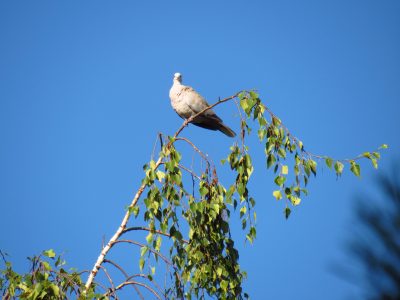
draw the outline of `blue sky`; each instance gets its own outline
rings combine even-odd
[[[109,238],[119,224],[126,207],[140,183],[143,164],[149,160],[157,133],[173,134],[182,121],[170,107],[168,94],[174,72],[182,72],[185,83],[194,87],[211,102],[244,89],[257,88],[263,100],[304,143],[309,151],[339,158],[351,157],[385,143],[390,145],[381,162],[380,171],[399,158],[400,64],[400,1],[204,1],[196,3],[181,1],[138,2],[130,1],[43,1],[0,1],[0,8],[0,180],[1,226],[0,249],[10,253],[15,266],[22,271],[26,265],[25,257],[49,248],[64,252],[70,265],[83,269],[91,268],[99,252],[103,236]],[[245,286],[254,299],[355,299],[359,289],[332,274],[329,267],[336,262],[353,263],[346,258],[342,243],[351,236],[354,196],[371,189],[375,173],[369,162],[363,163],[361,181],[348,172],[339,180],[325,168],[311,183],[308,196],[287,221],[282,217],[283,203],[276,202],[271,195],[273,188],[272,176],[265,171],[261,145],[254,139],[249,143],[256,165],[252,184],[258,218],[258,238],[253,246],[243,243],[244,237],[239,236],[240,261],[249,276]],[[189,126],[184,135],[190,138],[216,162],[225,157],[232,141],[220,133]],[[238,120],[233,103],[215,109],[225,122],[238,132]],[[229,168],[223,167],[220,172],[229,179]]]

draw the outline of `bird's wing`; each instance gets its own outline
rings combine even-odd
[[[191,87],[187,86],[186,86],[181,90],[181,95],[185,101],[186,105],[192,110],[194,114],[198,113],[203,110],[210,106],[204,98]],[[222,121],[215,113],[212,109],[209,109],[201,116],[213,119],[219,122],[223,122]]]
[[[181,96],[184,100],[185,98],[185,103],[192,109],[194,113],[197,113],[203,110],[209,106],[209,105],[204,98],[191,87],[187,86],[185,86],[181,91]]]

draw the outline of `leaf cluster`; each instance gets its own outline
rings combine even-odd
[[[95,294],[92,288],[84,294],[85,289],[79,273],[73,270],[66,270],[64,267],[66,263],[61,256],[56,254],[52,249],[43,251],[41,255],[28,258],[30,265],[30,271],[22,275],[14,271],[11,263],[6,260],[6,255],[0,252],[3,259],[4,268],[0,272],[0,291],[4,299],[25,299],[29,300],[40,299],[66,299],[70,298],[81,299],[107,299],[99,295]]]
[[[266,167],[273,170],[275,174],[274,183],[278,188],[271,193],[276,200],[286,199],[286,205],[284,211],[285,217],[288,218],[291,212],[290,206],[298,206],[301,202],[301,198],[308,194],[307,186],[311,175],[317,176],[318,169],[318,165],[317,161],[324,161],[329,170],[333,168],[338,178],[343,172],[347,164],[351,172],[358,177],[361,175],[361,168],[358,160],[362,158],[368,158],[376,169],[380,158],[380,150],[385,149],[388,147],[385,143],[375,151],[371,152],[366,152],[352,159],[345,159],[339,160],[326,156],[316,155],[305,150],[303,142],[291,134],[278,117],[262,103],[257,93],[253,91],[239,93],[238,96],[240,100],[240,105],[246,115],[246,119],[242,119],[242,139],[251,132],[248,122],[249,119],[256,120],[258,125],[258,138],[264,145],[264,149],[266,161]]]

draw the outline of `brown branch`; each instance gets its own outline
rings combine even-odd
[[[149,251],[158,256],[168,265],[169,265],[173,266],[172,262],[168,260],[165,256],[158,252],[153,249],[149,248],[148,249]],[[147,246],[141,243],[135,241],[129,240],[119,240],[115,242],[118,243],[127,243],[139,246],[140,247],[147,247]]]
[[[125,272],[123,268],[113,261],[106,259],[104,259],[104,263],[108,263],[115,267],[116,268],[125,276],[125,280],[129,280],[129,275]],[[144,300],[144,298],[139,289],[134,285],[133,286],[133,287],[138,294],[141,299]]]
[[[111,289],[110,290],[112,291],[110,295],[113,295],[117,300],[118,298],[115,293],[114,290],[115,290],[115,286],[113,282],[111,277],[104,266],[100,266],[100,267],[103,271],[108,279],[111,285]]]
[[[122,232],[121,236],[127,232],[131,231],[140,230],[146,231],[159,234],[170,238],[173,237],[170,234],[162,232],[162,231],[154,229],[152,229],[145,227],[129,227],[131,228],[127,228]],[[190,243],[186,240],[182,239],[183,242],[187,244],[189,244]]]
[[[129,285],[137,285],[141,286],[145,288],[153,294],[157,299],[161,300],[161,298],[156,291],[147,285],[143,283],[136,281],[125,281],[116,287],[113,291],[109,291],[109,292],[105,293],[105,297],[106,296],[110,295],[110,292],[115,292],[116,291],[122,289],[124,286]]]
[[[104,259],[104,263],[108,263],[112,265],[120,271],[125,277],[126,278],[130,277],[129,276],[125,271],[123,268],[113,261],[112,261],[108,259]]]
[[[132,275],[126,279],[126,281],[130,281],[132,279],[136,277],[140,277],[144,278],[148,280],[156,287],[160,294],[163,294],[164,298],[165,296],[162,290],[158,284],[157,285],[156,281],[152,280],[149,279],[149,276],[142,274],[135,274],[133,275]]]
[[[195,151],[199,153],[199,155],[204,159],[202,160],[206,161],[208,166],[210,166],[210,163],[206,154],[205,154],[198,148],[189,140],[187,138],[181,137],[177,137],[176,140],[179,140],[184,141],[190,145]]]
[[[170,265],[171,266],[177,271],[178,271],[177,267],[163,255],[160,253],[149,247],[148,250],[155,255],[156,255],[162,259],[166,264],[166,265],[168,269]],[[141,247],[147,247],[147,245],[131,240],[119,240],[115,242],[118,243],[126,243],[135,245]],[[123,273],[123,269],[121,267],[114,263],[117,268],[119,268]],[[182,280],[178,272],[177,273],[177,274],[179,281],[183,281]],[[132,277],[130,277],[126,279],[128,280]],[[153,284],[155,284],[156,285],[154,281]],[[124,274],[126,274],[125,271]],[[104,260],[107,261],[109,260]]]
[[[85,284],[85,289],[88,290],[92,284],[94,279],[97,274],[100,267],[104,261],[105,257],[115,243],[125,230],[131,214],[130,209],[134,207],[137,203],[139,199],[146,187],[146,183],[142,183],[135,195],[124,216],[122,220],[120,225],[105,247],[103,247],[99,256],[91,271]],[[217,102],[184,121],[180,128],[176,131],[171,140],[167,143],[167,148],[171,147],[175,140],[186,126],[195,118],[203,113],[208,110],[218,105],[228,101],[234,99],[238,96],[240,91],[232,96],[226,98],[218,101]],[[163,158],[160,156],[155,164],[155,170],[159,167],[161,163]]]
[[[178,167],[186,171],[192,175],[192,177],[196,177],[199,180],[201,180],[201,177],[196,174],[191,170],[184,166],[180,164],[178,164]]]

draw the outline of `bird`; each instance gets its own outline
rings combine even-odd
[[[173,79],[173,84],[170,90],[169,95],[172,107],[179,116],[184,119],[187,119],[195,115],[210,106],[204,98],[191,87],[182,84],[182,75],[179,73],[175,73]],[[209,109],[192,120],[191,123],[200,127],[211,130],[218,130],[220,131],[229,137],[235,137],[236,133],[230,128],[224,124],[221,118],[217,116],[215,112],[211,109]]]

